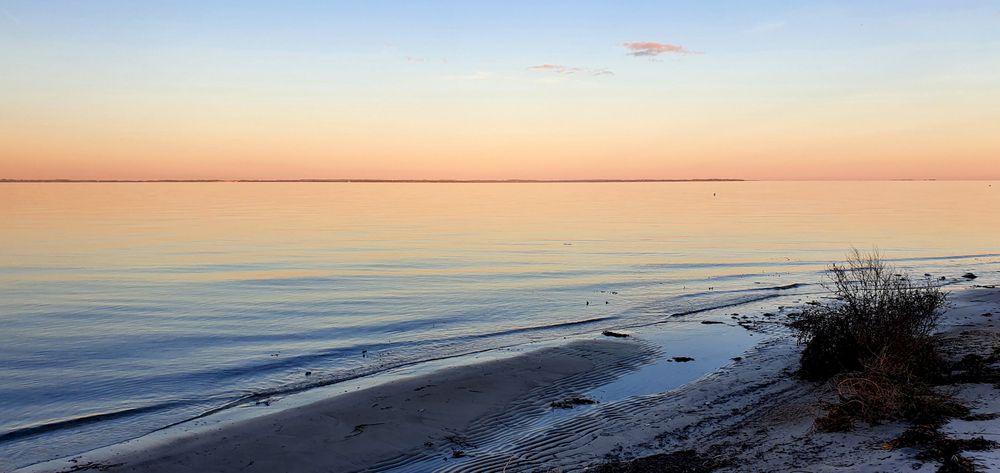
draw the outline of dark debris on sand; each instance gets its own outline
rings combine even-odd
[[[595,473],[710,473],[722,467],[731,466],[730,462],[719,457],[700,453],[694,450],[683,450],[674,452],[660,454],[629,460],[615,460],[604,463],[588,470]]]
[[[942,473],[974,472],[979,471],[974,463],[961,454],[967,451],[985,451],[997,448],[997,442],[979,437],[968,439],[957,439],[949,437],[942,433],[940,429],[940,424],[922,424],[913,426],[890,443],[895,448],[914,448],[919,450],[917,458],[924,461],[937,461],[942,463],[937,472]]]
[[[594,404],[597,402],[589,398],[578,397],[571,397],[558,401],[554,401],[550,403],[551,408],[566,409],[570,409],[577,406],[582,405],[589,405]]]
[[[99,471],[103,472],[108,471],[119,466],[123,465],[123,463],[107,464],[91,462],[75,465],[71,468],[67,470],[63,470],[64,473],[87,471]]]

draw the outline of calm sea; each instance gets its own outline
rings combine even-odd
[[[968,271],[995,275],[1000,255],[1000,182],[730,182],[718,183],[466,184],[282,183],[0,184],[0,457],[7,467],[73,454],[126,439],[255,395],[280,394],[433,358],[669,319],[671,315],[760,298],[784,290],[814,291],[825,267],[852,247],[877,248],[906,270],[954,278]]]

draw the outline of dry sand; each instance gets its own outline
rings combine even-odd
[[[203,472],[496,471],[582,471],[609,458],[629,458],[692,448],[731,461],[734,466],[722,471],[936,471],[938,464],[918,461],[912,449],[886,449],[884,444],[908,427],[901,422],[861,427],[850,433],[819,433],[812,428],[822,401],[832,395],[827,385],[802,382],[790,374],[797,366],[799,347],[780,329],[744,355],[742,359],[675,390],[606,403],[553,423],[526,428],[528,420],[550,409],[548,403],[584,391],[634,369],[657,355],[657,349],[634,339],[581,341],[501,360],[450,369],[366,389],[307,405],[185,436],[142,449],[122,448],[89,454],[36,467],[32,471],[77,471],[90,467],[113,472]],[[1000,290],[980,288],[958,290],[943,321],[942,334],[952,357],[992,350],[1000,341]],[[954,386],[954,391],[980,413],[1000,413],[1000,396],[993,385]],[[954,421],[944,429],[958,436],[984,436],[1000,441],[1000,420]],[[967,454],[985,467],[1000,465],[1000,453],[987,452]]]

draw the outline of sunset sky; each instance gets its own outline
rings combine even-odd
[[[891,178],[1000,179],[1000,1],[535,1],[70,1],[0,0],[0,178],[143,179],[285,179],[308,178],[462,179],[715,178],[782,179],[874,179]]]

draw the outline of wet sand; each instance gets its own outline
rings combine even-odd
[[[62,471],[83,467],[118,472],[176,472],[185,471],[216,472],[347,471],[382,470],[431,459],[459,459],[476,448],[469,439],[481,440],[495,430],[552,409],[550,405],[627,372],[652,359],[657,351],[648,345],[631,340],[601,339],[572,342],[563,346],[542,349],[509,358],[448,369],[340,395],[330,399],[175,438],[159,445],[128,448],[127,444],[114,453],[101,452],[47,465],[39,470]]]

